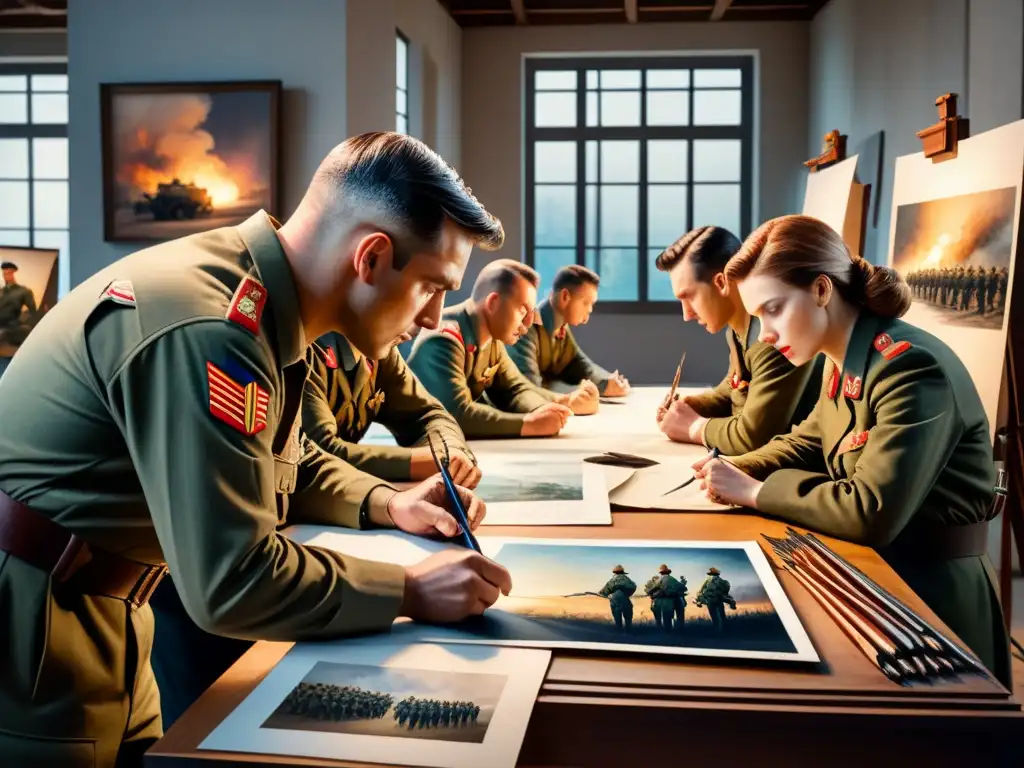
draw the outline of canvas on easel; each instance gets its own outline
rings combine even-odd
[[[1021,188],[1024,169],[1024,119],[958,142],[956,161],[934,162],[922,152],[900,157],[896,160],[888,263],[906,279],[912,291],[912,305],[903,319],[937,336],[959,356],[971,374],[987,413],[993,440],[999,424],[998,406],[1003,375],[1021,205]]]
[[[866,186],[855,181],[858,157],[854,156],[833,165],[808,175],[802,214],[821,220],[842,236],[850,251],[856,255],[862,255],[864,248],[863,235],[864,231],[866,196]]]

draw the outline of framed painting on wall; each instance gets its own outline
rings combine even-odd
[[[59,249],[0,246],[0,270],[2,277],[0,284],[0,358],[12,357],[32,330],[57,301]]]
[[[164,241],[219,227],[239,224],[261,208],[275,214],[279,207],[279,165],[280,81],[242,81],[234,82],[101,84],[102,157],[105,241]]]

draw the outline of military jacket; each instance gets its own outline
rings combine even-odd
[[[14,283],[16,284],[0,286],[0,326],[9,325],[19,319],[23,308],[27,309],[29,313],[35,313],[37,308],[33,293],[29,287]]]
[[[698,604],[708,605],[726,603],[733,604],[734,600],[730,595],[730,583],[725,579],[717,575],[709,575],[702,584],[698,592],[696,600]]]
[[[316,352],[303,397],[302,416],[303,429],[321,448],[372,475],[396,481],[409,480],[412,446],[426,444],[428,432],[438,433],[451,450],[458,449],[473,457],[458,424],[439,401],[428,392],[408,367],[396,345],[383,360],[371,361],[359,354],[341,334],[332,333],[319,339],[315,347]],[[359,443],[374,420],[380,422],[395,435],[398,446],[363,445]]]
[[[584,378],[592,381],[603,395],[612,374],[592,361],[579,347],[569,326],[561,321],[548,298],[539,304],[528,333],[506,350],[522,374],[536,386],[547,388],[557,392],[568,392],[574,390]]]
[[[358,527],[369,492],[385,483],[321,452],[300,434],[299,407],[308,367],[295,283],[271,218],[262,210],[239,226],[222,228],[141,250],[101,270],[48,312],[12,361],[0,383],[0,489],[48,516],[91,543],[142,562],[166,562],[189,615],[206,631],[241,637],[290,640],[319,638],[389,626],[399,609],[404,587],[404,569],[300,546],[277,532],[286,519]]]
[[[897,573],[982,660],[1005,685],[1009,679],[1009,646],[988,555],[953,558],[926,551],[916,543],[935,526],[956,526],[982,522],[990,518],[996,473],[986,412],[967,369],[957,355],[936,337],[906,322],[864,314],[856,322],[841,371],[830,361],[826,364],[815,411],[791,433],[776,438],[757,451],[730,460],[742,470],[764,481],[756,500],[759,511],[829,535],[876,548]]]
[[[630,598],[634,593],[636,589],[636,583],[626,575],[621,573],[616,573],[609,579],[599,593],[601,596],[609,598],[611,602],[620,605],[630,604]]]
[[[426,387],[455,417],[468,439],[481,438],[512,437],[520,435],[525,415],[556,399],[558,395],[535,386],[521,374],[509,356],[504,344],[494,338],[481,348],[477,341],[477,317],[470,313],[468,304],[464,303],[444,309],[438,330],[421,332],[415,340],[408,362],[411,369]]]
[[[751,315],[746,335],[741,339],[730,327],[726,332],[730,363],[728,374],[717,387],[701,395],[687,397],[686,401],[700,415],[709,419],[704,429],[703,440],[706,448],[718,448],[723,455],[738,455],[757,449],[777,435],[787,433],[792,426],[801,422],[814,408],[822,368],[824,363],[822,355],[799,367],[793,365],[772,345],[759,341],[760,321]]]

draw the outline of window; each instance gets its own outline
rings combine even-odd
[[[396,30],[396,130],[401,133],[408,133],[408,113],[409,47],[408,41],[401,32]]]
[[[714,224],[727,227],[742,239],[751,230],[752,192],[753,58],[739,56],[581,59],[549,58],[528,60],[526,70],[526,172],[525,183],[526,261],[542,275],[541,292],[546,291],[557,269],[568,263],[582,263],[601,274],[601,304],[655,311],[678,310],[667,275],[654,268],[655,256],[693,226]]]
[[[62,297],[69,291],[68,151],[68,80],[66,64],[13,64],[0,62],[0,245],[56,248],[60,250],[58,295]]]

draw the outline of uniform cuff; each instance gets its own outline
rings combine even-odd
[[[341,635],[363,632],[380,631],[389,628],[398,616],[404,598],[405,584],[405,568],[395,564],[371,561],[332,552],[345,576],[338,588],[344,591],[340,609],[329,627],[329,632]]]

